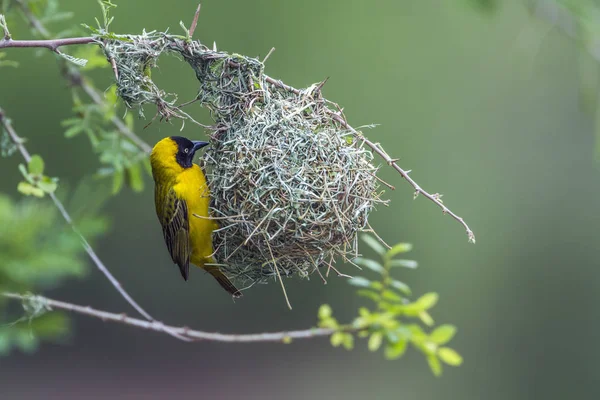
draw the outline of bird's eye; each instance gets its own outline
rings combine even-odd
[[[186,154],[189,153],[189,148],[185,148],[184,151]]]

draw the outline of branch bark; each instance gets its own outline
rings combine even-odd
[[[0,40],[0,49],[9,48],[47,48],[54,52],[57,52],[59,47],[73,45],[78,45],[94,43],[96,40],[91,37],[76,37],[74,38],[69,38],[46,40],[20,40],[4,39]]]
[[[95,309],[88,306],[83,306],[51,299],[36,295],[25,295],[7,292],[0,293],[4,298],[33,302],[49,309],[59,309],[111,322],[115,322],[147,330],[163,333],[180,335],[195,341],[205,340],[210,341],[234,343],[271,342],[289,343],[290,340],[305,339],[328,336],[338,331],[352,332],[360,330],[350,326],[335,330],[322,328],[315,328],[300,330],[246,334],[228,334],[195,330],[188,327],[179,327],[167,325],[157,321],[147,321],[130,317],[125,314],[119,314]]]

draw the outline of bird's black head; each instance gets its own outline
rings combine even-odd
[[[184,168],[191,168],[193,164],[193,159],[196,151],[203,147],[207,146],[210,143],[202,141],[192,141],[186,138],[178,136],[171,136],[170,139],[174,141],[177,145],[178,149],[176,155],[176,160],[179,165]]]

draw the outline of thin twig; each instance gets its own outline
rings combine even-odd
[[[336,329],[314,328],[301,330],[259,333],[251,334],[227,334],[194,330],[187,327],[179,327],[167,325],[156,321],[147,321],[130,317],[125,314],[120,314],[103,311],[88,307],[51,299],[36,295],[25,295],[14,293],[2,292],[0,295],[6,298],[18,300],[25,302],[34,302],[51,309],[59,309],[100,319],[104,321],[116,322],[135,327],[162,333],[173,333],[190,338],[197,341],[202,340],[233,343],[272,342],[289,343],[290,340],[303,339],[309,339],[319,337],[325,337],[339,331],[354,332],[360,330],[351,326],[347,326]]]
[[[84,249],[98,269],[109,281],[112,285],[127,302],[141,315],[150,321],[155,321],[153,317],[142,308],[128,293],[114,276],[103,263],[85,238],[76,227],[72,219],[66,210],[63,204],[54,193],[49,193],[50,197],[66,222],[72,229],[79,238]],[[32,157],[24,145],[24,140],[17,135],[10,121],[6,116],[1,107],[0,110],[0,125],[2,125],[12,141],[17,147],[24,160],[28,163]],[[187,339],[175,333],[174,336],[182,340]]]
[[[97,40],[92,37],[77,37],[75,38],[49,39],[47,40],[20,40],[4,39],[0,40],[0,49],[7,48],[47,48],[54,52],[57,52],[58,48],[62,46],[88,44],[93,43]]]
[[[274,48],[273,46],[264,58],[263,57],[262,64],[266,64],[265,63],[267,60],[275,50],[275,46]]]
[[[282,291],[288,307],[292,311],[292,307],[288,297],[286,289],[284,284],[278,267],[277,266],[276,261],[269,243],[269,239],[264,235],[263,235],[268,248],[269,252],[271,256],[271,261],[273,262],[274,268],[276,272],[281,285]]]
[[[198,4],[192,23],[190,27],[189,32],[190,38],[192,37],[194,33],[197,26],[197,21],[198,23],[199,16],[201,9],[201,4]]]

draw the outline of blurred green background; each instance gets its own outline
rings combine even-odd
[[[411,188],[387,167],[381,176],[398,188],[388,194],[392,206],[374,211],[370,222],[387,242],[412,241],[420,269],[401,271],[416,295],[435,290],[442,300],[432,313],[438,323],[451,322],[460,328],[452,345],[465,357],[464,366],[446,369],[442,379],[433,378],[422,356],[413,351],[399,361],[391,363],[359,346],[352,352],[332,348],[326,339],[282,345],[183,344],[170,337],[75,316],[73,334],[62,344],[45,344],[32,356],[16,352],[0,361],[2,399],[62,398],[219,399],[365,399],[529,399],[600,398],[597,294],[599,290],[600,165],[595,159],[594,117],[584,112],[579,101],[578,44],[529,15],[519,0],[507,1],[492,15],[481,13],[464,2],[416,1],[292,1],[204,0],[196,37],[223,50],[264,57],[272,46],[277,49],[267,63],[267,73],[299,88],[331,76],[323,91],[326,97],[342,105],[352,125],[381,124],[366,134],[381,144],[428,191],[443,193],[446,204],[467,220],[477,235],[477,245],[470,245],[461,227],[424,198],[413,201]],[[342,322],[353,317],[360,302],[343,279],[286,281],[294,311],[287,310],[277,283],[254,288],[235,304],[197,270],[185,284],[168,258],[154,212],[151,185],[140,195],[125,191],[108,202],[104,212],[112,217],[113,229],[96,247],[102,259],[136,299],[158,319],[208,330],[246,333],[314,326],[318,305],[329,302]],[[0,102],[21,135],[29,138],[29,150],[44,155],[48,174],[73,184],[99,167],[85,136],[65,141],[60,121],[70,116],[71,96],[51,54],[36,58],[33,50],[7,50],[9,58],[20,61],[21,68],[0,70]],[[170,2],[147,0],[118,2],[113,31],[138,34],[143,28],[178,31],[179,20],[190,23],[197,0]],[[85,280],[73,280],[48,296],[118,312],[133,313],[96,269]],[[168,89],[180,93],[183,100],[193,97],[198,86],[191,69],[167,57],[153,76]],[[18,199],[18,156],[0,160],[0,190]],[[95,1],[64,0],[61,6],[76,13],[73,21],[91,23],[99,11]],[[138,134],[151,143],[179,131],[179,124],[155,123],[143,131],[146,121],[137,121]],[[95,82],[101,89],[110,85],[110,71],[104,69]],[[16,39],[31,37],[26,26],[12,26]],[[184,135],[201,138],[205,134],[188,124]]]

